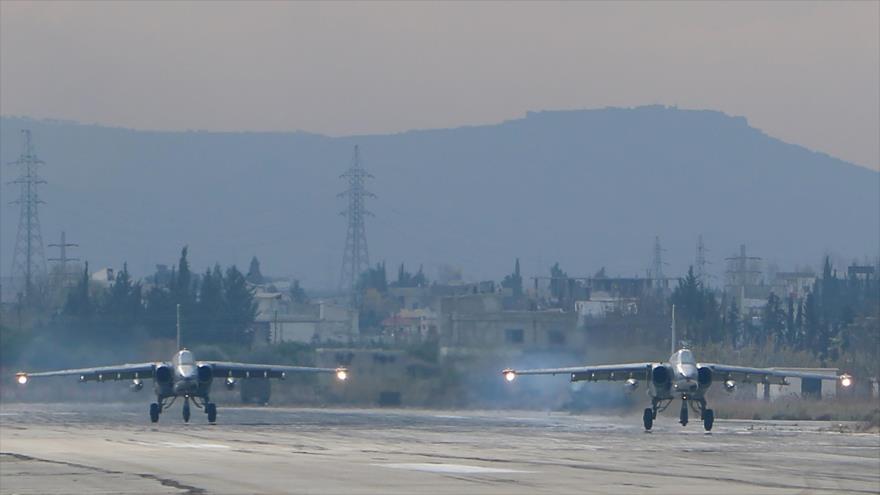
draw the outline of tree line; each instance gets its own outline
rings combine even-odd
[[[880,336],[877,319],[880,314],[880,283],[876,274],[863,277],[848,272],[840,277],[826,256],[821,277],[817,277],[804,297],[798,298],[792,294],[780,295],[771,291],[758,318],[742,318],[742,313],[734,298],[725,294],[718,298],[716,292],[699,281],[691,269],[674,290],[669,302],[675,305],[676,319],[682,339],[693,345],[724,344],[739,348],[749,346],[806,351],[824,362],[838,362],[860,352],[876,353],[880,347]]]
[[[85,336],[114,340],[138,335],[150,338],[174,338],[176,334],[177,306],[181,307],[181,322],[184,344],[215,343],[250,344],[252,337],[252,324],[256,315],[254,291],[234,264],[223,270],[218,263],[199,275],[192,272],[187,258],[189,249],[184,246],[177,264],[168,275],[158,272],[149,279],[149,289],[145,290],[144,282],[133,280],[126,264],[116,274],[111,284],[105,288],[92,283],[87,262],[75,286],[71,288],[61,311],[53,323]]]

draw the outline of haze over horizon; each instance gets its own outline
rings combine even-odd
[[[798,3],[505,3],[210,3],[47,3],[1,2],[0,7],[0,113],[149,130],[302,131],[332,136],[370,135],[495,123],[522,117],[528,111],[637,106],[659,104],[691,109],[713,109],[741,117],[770,135],[878,171],[880,165],[880,2]]]

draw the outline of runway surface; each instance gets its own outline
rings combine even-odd
[[[195,409],[191,424],[182,424],[179,405],[166,412],[156,426],[148,423],[147,404],[4,404],[0,409],[0,494],[74,494],[78,493],[191,494],[312,493],[319,494],[449,494],[618,493],[807,494],[880,493],[880,434],[841,433],[834,423],[810,422],[717,421],[710,435],[696,422],[682,429],[671,416],[659,418],[652,433],[643,432],[640,417],[577,416],[519,411],[461,412],[369,409],[306,409],[263,407],[220,407],[217,425],[208,425],[203,414]]]

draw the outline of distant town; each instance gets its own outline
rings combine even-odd
[[[204,347],[219,358],[257,352],[267,359],[397,370],[384,375],[434,376],[439,366],[457,362],[458,369],[491,369],[493,373],[505,362],[536,359],[572,362],[606,357],[660,359],[655,350],[670,348],[670,327],[676,324],[678,344],[700,349],[704,356],[758,356],[761,365],[808,365],[850,373],[858,378],[860,394],[877,394],[880,294],[880,259],[837,266],[817,252],[817,265],[784,272],[747,249],[747,245],[719,247],[733,252],[725,258],[723,280],[710,274],[703,237],[696,233],[692,265],[686,274],[667,274],[661,237],[655,237],[649,269],[644,276],[618,277],[598,266],[592,275],[572,274],[555,262],[542,275],[525,277],[512,245],[509,257],[510,271],[498,280],[472,280],[452,263],[429,275],[419,264],[388,267],[367,249],[367,180],[373,177],[360,165],[358,146],[354,147],[352,166],[343,174],[346,240],[338,291],[318,290],[303,286],[298,279],[263,273],[257,252],[247,267],[191,266],[188,248],[182,245],[178,261],[156,265],[155,272],[138,280],[123,266],[97,267],[80,258],[79,247],[61,231],[58,241],[44,245],[39,225],[39,160],[33,151],[30,133],[24,132],[24,150],[19,160],[21,195],[16,203],[21,211],[12,275],[3,281],[3,367],[44,364],[34,346],[60,341],[71,347],[106,346],[141,358],[147,342],[170,342],[179,322],[187,346]],[[425,404],[419,400],[402,399],[392,385],[362,399],[393,403]],[[71,366],[81,365],[72,351],[60,360]],[[446,401],[445,394],[432,393],[430,401]],[[46,259],[44,248],[58,253]]]

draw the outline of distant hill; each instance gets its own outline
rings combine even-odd
[[[654,235],[661,236],[670,274],[681,274],[693,260],[697,235],[703,234],[715,272],[723,271],[723,260],[746,242],[750,252],[790,269],[796,264],[817,265],[823,253],[831,252],[843,259],[876,257],[880,249],[880,173],[769,137],[740,118],[721,113],[653,106],[625,109],[533,112],[524,118],[491,125],[338,138],[302,133],[151,132],[3,116],[0,131],[0,156],[4,163],[15,160],[20,151],[19,128],[33,129],[38,155],[46,161],[41,218],[45,243],[54,242],[63,228],[93,266],[119,266],[125,259],[139,276],[150,273],[156,263],[174,263],[181,246],[188,243],[195,270],[217,262],[245,267],[254,253],[261,259],[264,274],[296,274],[307,287],[330,286],[337,281],[345,231],[342,201],[335,196],[345,186],[338,176],[350,164],[353,144],[360,144],[365,165],[376,177],[368,186],[379,197],[368,204],[377,217],[368,219],[367,232],[372,261],[386,260],[391,267],[404,260],[415,270],[422,262],[430,278],[440,264],[460,265],[468,279],[501,278],[520,256],[525,274],[545,273],[555,260],[570,274],[590,274],[604,266],[611,275],[643,274],[650,264]],[[6,203],[18,194],[12,186],[3,186],[0,270],[8,274],[19,212]],[[3,166],[3,182],[13,177],[11,167]]]

